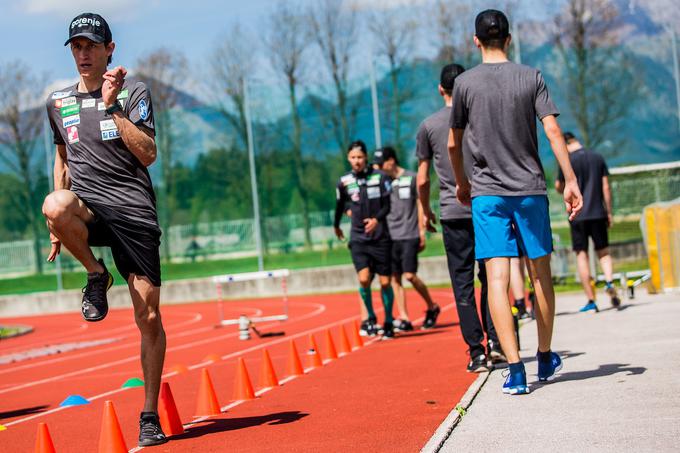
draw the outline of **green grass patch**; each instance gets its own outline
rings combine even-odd
[[[209,277],[217,275],[257,271],[257,259],[253,257],[244,258],[176,263],[162,264],[162,275],[164,281]],[[351,258],[347,246],[343,244],[329,250],[317,251],[302,251],[286,253],[271,254],[265,256],[264,263],[266,269],[276,269],[283,268],[294,269],[313,268],[337,265],[351,264]],[[52,274],[45,274],[0,280],[0,295],[17,294],[22,294],[45,291],[53,291],[57,289],[56,275]],[[86,281],[86,273],[82,271],[69,271],[62,274],[64,289],[73,289],[82,288]],[[427,248],[421,253],[420,257],[443,256],[445,252],[443,242],[440,237],[434,237],[427,241]],[[638,262],[628,263],[616,267],[616,271],[626,271],[644,269],[648,267],[646,260]],[[568,284],[564,287],[556,286],[556,291],[569,291],[581,288],[578,283]],[[111,271],[113,272],[116,285],[122,285],[126,283],[112,265]]]

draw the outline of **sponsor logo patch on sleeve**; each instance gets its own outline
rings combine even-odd
[[[146,101],[147,100],[141,99],[138,105],[138,112],[141,119],[145,121],[148,119],[149,114],[148,105]]]

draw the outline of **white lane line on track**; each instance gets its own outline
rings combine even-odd
[[[8,427],[65,409],[67,407],[58,407],[53,409],[9,422],[3,425]],[[114,394],[124,391],[129,389],[118,388],[86,399],[92,401]],[[309,329],[296,335],[297,337],[309,334],[323,329],[325,327]],[[444,296],[452,297],[451,291],[435,291],[430,292]],[[450,304],[441,308],[442,312],[447,311],[455,307],[455,304]],[[162,376],[164,378],[175,376],[179,373],[173,371]],[[355,315],[339,322],[347,322],[357,318]],[[263,348],[273,343],[264,343],[255,349]],[[277,323],[271,323],[263,326],[263,328],[279,324]],[[238,332],[233,334],[224,336],[219,338],[220,339],[230,336],[237,336]],[[289,321],[289,323],[300,322],[302,318]],[[378,340],[376,339],[364,343],[365,346]],[[420,317],[414,321],[417,322],[423,321],[424,317]],[[141,446],[131,450],[130,452],[141,450]],[[202,362],[204,366],[213,362]],[[378,313],[383,310],[377,309]]]
[[[312,303],[298,303],[297,306],[309,306],[317,308],[309,314],[303,315],[296,319],[288,321],[289,324],[299,322],[320,314],[326,310],[326,307],[320,304]],[[3,425],[7,427],[57,412],[67,408],[68,407],[56,407],[56,408],[9,422]],[[90,401],[92,401],[121,392],[127,390],[127,388],[119,388],[87,398]],[[226,338],[239,336],[239,332],[233,332],[233,333],[210,339],[210,341],[214,341]],[[179,374],[174,371],[163,375],[162,378],[168,378]],[[268,324],[263,325],[262,328],[267,328],[281,324],[277,322],[273,322]],[[98,366],[97,368],[107,367],[116,363],[114,362],[108,364]],[[125,361],[138,360],[138,356],[123,360]],[[214,362],[202,362],[200,366],[204,366]],[[270,343],[264,343],[261,346],[262,348]],[[171,351],[181,347],[167,349]],[[313,328],[305,332],[315,331]]]
[[[79,358],[88,356],[96,353],[97,355],[129,347],[138,347],[140,341],[136,340],[133,342],[127,342],[106,348],[94,350],[90,350],[81,353],[65,355],[61,357],[26,364],[17,366],[11,366],[5,369],[0,370],[0,374],[4,374],[25,369],[36,367],[42,367],[46,365]],[[199,313],[186,313],[194,315],[191,319],[183,321],[178,324],[170,324],[167,329],[169,331],[182,327],[200,322],[203,316]],[[96,338],[100,336],[105,337],[109,334],[115,331],[136,329],[135,324],[122,328],[118,328],[106,331],[107,335],[98,335]],[[197,329],[173,335],[173,338],[184,336],[197,331],[209,330],[208,326],[203,328]]]
[[[185,429],[214,417],[215,416],[202,416],[182,425]],[[248,401],[246,400],[236,400],[225,406],[221,407],[221,414]],[[268,388],[264,388],[254,393],[257,397],[274,389],[276,387],[270,387]],[[295,379],[301,376],[288,376],[280,381],[280,386]],[[378,341],[381,341],[381,337],[376,337],[364,342],[364,347],[368,346]],[[450,304],[441,308],[443,313],[455,307],[455,304]],[[137,446],[129,450],[128,453],[135,453],[145,448]],[[332,324],[334,325],[356,319],[356,315],[341,321]],[[308,374],[317,368],[310,367],[305,369],[304,370],[304,374]],[[424,321],[424,316],[422,316],[413,321],[417,323]],[[287,339],[289,340],[308,333],[302,332],[293,337]],[[322,330],[328,327],[324,326],[315,330]],[[334,360],[325,360],[324,364],[331,362]],[[439,294],[439,292],[430,291],[433,294]],[[359,350],[353,348],[352,351]],[[268,343],[269,344],[273,344],[276,342]],[[383,310],[375,310],[379,312]],[[223,359],[227,357],[223,355]],[[280,340],[275,341],[280,343]]]

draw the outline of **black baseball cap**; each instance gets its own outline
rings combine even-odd
[[[475,34],[479,40],[504,39],[509,36],[509,23],[507,18],[504,13],[498,10],[488,9],[478,14],[475,20]]]
[[[83,13],[74,18],[69,25],[69,37],[64,46],[68,45],[72,39],[79,37],[84,37],[96,43],[102,43],[109,44],[112,40],[112,34],[108,24],[102,16],[92,13]]]
[[[382,148],[377,149],[374,153],[373,163],[382,166],[386,161],[390,159],[394,159],[398,164],[398,160],[396,155],[396,151],[391,146],[387,146]]]

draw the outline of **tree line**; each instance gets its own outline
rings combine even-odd
[[[205,82],[198,88],[205,91],[231,133],[219,141],[224,144],[204,151],[191,167],[181,158],[188,138],[178,110],[181,103],[179,87],[194,86],[186,56],[175,50],[161,47],[140,55],[132,66],[136,77],[143,79],[153,95],[159,155],[154,171],[161,226],[252,217],[247,152],[247,105],[250,83],[256,78],[269,80],[277,90],[285,92],[288,114],[274,123],[253,121],[260,202],[263,216],[302,213],[306,243],[310,243],[309,212],[330,209],[334,203],[331,188],[345,166],[345,150],[359,132],[359,113],[370,108],[370,97],[358,95],[353,83],[368,73],[372,59],[380,65],[380,122],[383,139],[405,157],[421,118],[413,115],[408,105],[421,101],[427,92],[433,109],[437,107],[436,84],[440,65],[455,61],[469,67],[480,61],[471,39],[476,8],[471,0],[404,4],[401,8],[357,9],[340,0],[318,0],[309,8],[296,2],[280,1],[264,16],[256,34],[237,23],[227,26],[213,47],[201,77]],[[625,53],[621,51],[618,3],[610,0],[568,0],[550,23],[543,26],[562,70],[555,78],[568,99],[568,108],[586,145],[598,147],[630,109],[636,81]],[[0,161],[4,170],[0,175],[0,240],[36,238],[36,255],[40,255],[39,239],[48,236],[39,209],[49,185],[42,148],[44,119],[44,100],[25,95],[45,85],[46,77],[33,74],[23,62],[0,63]],[[518,2],[508,2],[506,6],[519,37],[537,34],[537,24],[523,21]],[[617,82],[632,87],[628,96],[616,96]],[[323,140],[331,142],[333,150],[322,152],[313,148]],[[305,122],[310,110],[317,120],[313,131]],[[429,77],[424,82],[416,69],[424,68]],[[309,86],[318,88],[311,96]]]

